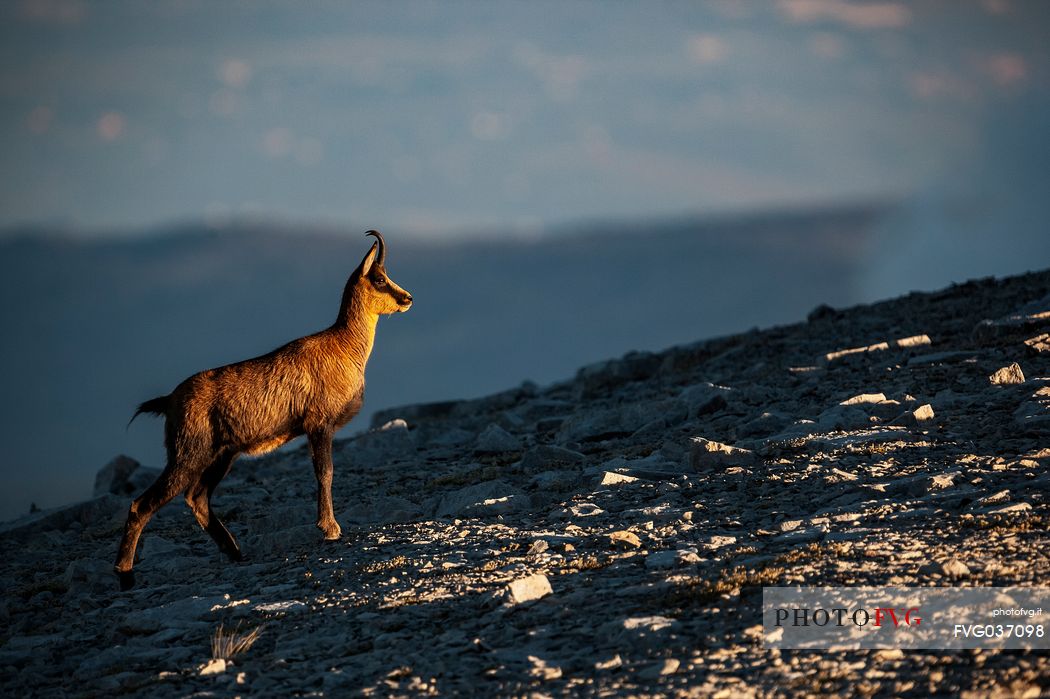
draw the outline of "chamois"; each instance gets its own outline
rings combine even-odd
[[[385,270],[386,243],[378,230],[365,233],[377,239],[347,281],[336,321],[325,330],[293,341],[263,356],[193,374],[168,394],[141,403],[131,420],[143,413],[165,416],[166,467],[155,482],[131,503],[115,566],[122,591],[134,586],[133,566],[137,544],[142,530],[157,510],[182,491],[198,522],[232,561],[243,560],[237,542],[209,506],[212,494],[240,454],[256,455],[268,452],[303,434],[309,441],[317,484],[318,526],[327,540],[339,539],[342,530],[334,517],[331,490],[333,473],[332,448],[333,433],[359,413],[363,400],[366,364],[372,350],[379,315],[408,311],[413,301],[411,294],[392,281]]]

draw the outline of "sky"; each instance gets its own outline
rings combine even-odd
[[[1050,91],[1050,3],[1009,0],[686,2],[212,2],[188,0],[91,3],[74,0],[40,0],[0,4],[0,228],[38,224],[103,234],[137,234],[171,222],[259,219],[374,227],[431,236],[535,230],[570,221],[800,207],[844,201],[906,199],[920,193],[968,201],[998,181],[1027,202],[1046,184],[1046,120]]]

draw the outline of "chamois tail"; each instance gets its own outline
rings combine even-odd
[[[128,427],[136,419],[139,414],[146,413],[157,415],[165,415],[170,401],[170,395],[165,395],[148,400],[140,404],[128,423]]]

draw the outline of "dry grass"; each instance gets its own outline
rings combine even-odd
[[[264,626],[260,625],[243,634],[239,623],[233,631],[226,631],[221,623],[212,638],[211,645],[213,659],[232,660],[235,656],[240,655],[248,651],[260,636]]]
[[[743,588],[759,587],[775,585],[786,571],[783,567],[771,566],[751,570],[738,566],[730,569],[723,570],[717,580],[695,579],[671,591],[661,600],[663,605],[678,608],[691,605],[706,604],[719,599],[722,595],[731,594]]]
[[[696,578],[678,587],[667,594],[662,602],[675,607],[711,603],[726,594],[732,594],[744,588],[757,588],[778,585],[788,571],[797,569],[800,563],[804,562],[812,564],[828,560],[837,560],[849,553],[850,549],[848,544],[835,542],[828,544],[813,543],[799,547],[777,557],[767,563],[756,568],[747,568],[743,566],[728,567],[720,571],[716,580]]]
[[[404,569],[409,566],[412,562],[408,557],[400,555],[387,560],[378,561],[361,564],[357,567],[358,572],[373,574],[384,573],[391,571]]]
[[[588,554],[576,557],[566,563],[563,567],[568,571],[576,571],[597,570],[606,567],[612,563],[613,559],[608,558],[604,561],[595,555]]]
[[[804,561],[813,562],[824,560],[835,560],[847,556],[851,551],[851,546],[844,542],[833,542],[829,543],[812,543],[798,547],[776,557],[773,562],[775,565],[786,566]]]
[[[959,522],[961,528],[968,529],[987,530],[994,533],[1007,533],[1037,531],[1045,531],[1050,530],[1050,517],[1043,515],[1033,515],[1027,511],[1017,513],[1006,513],[994,515],[964,515]]]

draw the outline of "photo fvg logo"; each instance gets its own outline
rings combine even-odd
[[[846,626],[895,629],[920,627],[922,620],[920,607],[885,607],[879,606],[872,609],[865,607],[854,608],[838,607],[829,608],[779,607],[775,609],[775,626],[808,627]]]
[[[1050,609],[1050,587],[884,587],[800,587],[763,587],[762,621],[764,646],[774,648],[845,650],[866,648],[933,649],[1050,649],[1050,626],[1044,609]]]

